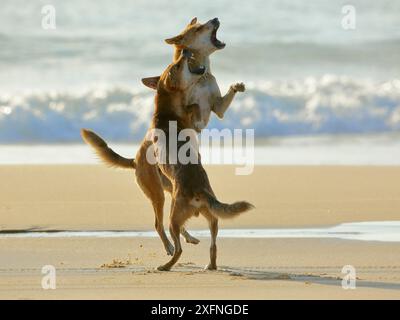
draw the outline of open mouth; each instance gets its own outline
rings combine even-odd
[[[214,27],[212,32],[211,35],[211,41],[214,46],[219,49],[220,49],[224,48],[226,44],[223,42],[217,39],[217,32],[219,28],[220,24],[221,23],[217,20],[213,22]]]

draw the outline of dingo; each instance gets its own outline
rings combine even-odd
[[[164,40],[169,44],[174,45],[174,61],[179,57],[183,49],[189,49],[193,54],[190,64],[200,65],[205,66],[206,70],[203,76],[197,81],[189,95],[189,103],[200,105],[201,115],[201,119],[195,124],[196,128],[201,130],[207,126],[212,110],[218,117],[223,118],[225,112],[233,100],[236,93],[245,91],[245,87],[243,83],[238,83],[231,85],[226,95],[222,96],[215,78],[212,74],[210,68],[210,61],[209,57],[212,53],[225,47],[225,43],[218,40],[216,35],[220,25],[218,18],[215,18],[203,24],[197,23],[197,18],[193,18],[180,35]],[[157,83],[160,77],[142,78],[142,81],[148,87],[155,89],[157,88]]]
[[[163,189],[161,186],[166,183],[172,197],[170,220],[170,231],[174,244],[173,256],[167,263],[159,267],[158,270],[169,270],[179,259],[182,252],[179,234],[185,232],[183,228],[184,223],[191,217],[200,213],[208,220],[211,234],[210,262],[206,268],[213,270],[217,269],[216,258],[216,239],[218,231],[218,217],[225,218],[231,218],[252,208],[250,203],[243,201],[225,205],[217,200],[211,187],[206,173],[201,164],[181,164],[178,159],[178,164],[160,163],[154,165],[158,170],[152,169],[149,176],[138,179],[138,184],[144,179],[150,184],[155,183],[156,191],[162,194],[158,199],[163,199]],[[178,131],[188,127],[200,117],[199,106],[195,104],[188,104],[187,93],[204,72],[204,68],[200,69],[190,70],[188,63],[190,55],[187,50],[183,50],[179,58],[168,67],[161,76],[157,85],[156,104],[151,127],[153,129],[163,130],[169,136],[169,122],[173,120],[177,122]],[[94,147],[98,153],[105,161],[114,165],[120,165],[124,167],[135,167],[135,160],[122,158],[109,148],[103,140],[92,132],[87,130],[82,130],[83,139]],[[155,209],[161,204],[153,202],[156,213],[156,228],[167,250],[172,250],[172,246],[167,238],[163,229],[159,227],[158,215],[163,215],[163,210]],[[169,148],[168,144],[160,145],[155,139],[147,142],[147,146],[156,145],[156,154],[160,148]],[[154,192],[154,190],[141,187],[146,192]],[[140,151],[136,160],[144,156]],[[178,141],[178,150],[181,145]]]

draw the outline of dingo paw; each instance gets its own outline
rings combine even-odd
[[[170,266],[164,265],[160,265],[162,266],[158,266],[157,269],[159,271],[168,271],[172,268]]]
[[[208,263],[210,264],[206,265],[205,270],[217,270],[217,266],[214,264]]]
[[[234,84],[231,86],[234,91],[237,92],[243,92],[245,91],[245,87],[244,83],[237,83],[235,84]]]

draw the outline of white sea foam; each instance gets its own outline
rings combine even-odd
[[[309,77],[301,80],[267,81],[250,84],[246,93],[238,95],[222,121],[213,116],[208,128],[228,128],[255,129],[255,138],[279,136],[328,134],[365,134],[400,131],[400,79],[395,79],[385,82],[376,82],[365,79],[355,79],[330,75],[317,78]],[[49,91],[36,93],[14,94],[0,94],[0,143],[29,143],[80,142],[79,128],[90,128],[98,132],[109,141],[124,142],[140,141],[143,137],[154,109],[154,91],[144,89],[139,91],[123,87],[96,88],[81,93]]]
[[[41,1],[2,0],[0,14],[0,143],[70,143],[80,141],[79,132],[80,127],[88,127],[97,131],[109,141],[122,142],[142,140],[152,112],[154,91],[143,87],[139,78],[160,74],[171,61],[172,48],[162,40],[179,33],[196,12],[201,22],[218,16],[222,24],[217,35],[228,44],[226,48],[213,54],[211,58],[213,71],[224,93],[235,81],[245,81],[248,91],[238,95],[223,122],[212,116],[210,128],[256,128],[256,138],[293,135],[374,133],[400,131],[400,118],[399,79],[400,30],[398,24],[399,0],[358,0],[353,3],[357,10],[357,29],[352,31],[345,31],[340,25],[342,1],[291,0],[269,1],[256,0],[233,6],[230,0],[214,1],[210,0],[185,2],[164,0],[115,2],[109,1],[52,0],[57,16],[57,29],[49,31],[41,28]]]

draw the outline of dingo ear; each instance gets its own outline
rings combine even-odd
[[[182,39],[183,41],[183,36],[181,35],[176,36],[171,38],[169,38],[164,41],[168,44],[170,44],[173,45],[171,44],[177,45],[181,44]]]
[[[160,79],[160,76],[156,76],[158,77],[154,77],[142,78],[141,80],[144,85],[152,89],[157,90],[157,86]]]
[[[193,25],[197,23],[197,17],[194,17],[191,21],[189,25]]]

